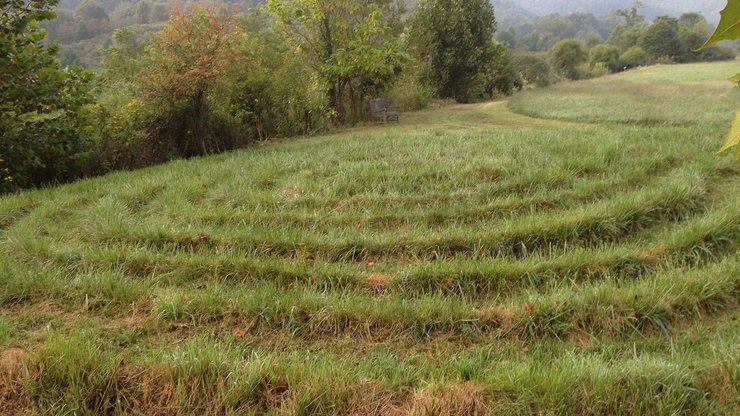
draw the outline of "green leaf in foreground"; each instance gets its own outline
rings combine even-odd
[[[726,141],[724,145],[719,152],[724,152],[735,146],[735,157],[740,161],[740,110],[737,111],[736,117],[730,132]]]
[[[736,0],[728,0],[728,3],[726,7],[721,13],[721,20],[715,32],[701,48],[705,48],[717,42],[724,40],[732,40],[740,38],[740,1]]]

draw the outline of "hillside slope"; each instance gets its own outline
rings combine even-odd
[[[737,414],[740,365],[740,168],[734,159],[715,155],[735,110],[724,100],[726,64],[656,67],[582,83],[569,83],[522,94],[511,106],[547,119],[512,113],[503,101],[404,114],[400,125],[368,126],[318,138],[289,140],[212,157],[175,162],[137,172],[122,172],[65,186],[0,198],[0,406],[7,414],[290,415],[551,414],[586,415]],[[577,105],[591,90],[593,103],[608,94],[597,117]],[[633,110],[649,90],[656,111]],[[702,110],[686,112],[686,101]]]

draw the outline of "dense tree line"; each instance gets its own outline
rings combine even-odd
[[[179,158],[207,155],[242,147],[254,140],[308,133],[367,120],[367,102],[371,97],[385,96],[406,109],[423,108],[432,96],[468,102],[511,93],[523,83],[507,48],[493,39],[496,26],[493,7],[485,0],[422,0],[409,18],[403,2],[384,0],[349,2],[342,0],[269,0],[264,7],[241,14],[228,7],[190,7],[184,10],[173,9],[163,30],[144,38],[128,29],[117,29],[103,53],[98,72],[62,66],[40,25],[51,21],[56,0],[2,0],[1,89],[0,191],[66,181],[111,170],[137,168]],[[74,18],[86,23],[86,29],[97,30],[90,22],[105,24],[110,19],[103,4],[85,0],[76,9]]]
[[[496,37],[516,52],[515,61],[527,66],[520,69],[525,81],[532,84],[543,85],[559,79],[584,79],[655,63],[684,63],[735,59],[736,53],[732,47],[715,45],[701,50],[698,49],[712,32],[712,26],[698,13],[686,13],[677,18],[661,15],[649,24],[640,12],[642,4],[636,0],[631,8],[614,10],[609,17],[599,18],[591,14],[577,13],[565,16],[549,15],[540,18],[531,24],[523,24],[515,28],[511,26],[499,32]]]

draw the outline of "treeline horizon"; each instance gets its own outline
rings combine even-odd
[[[225,5],[241,13],[248,13],[264,5],[267,0],[243,0],[228,2],[199,1],[189,2],[166,0],[137,0],[131,1],[109,0],[84,0],[80,1],[62,1],[56,11],[56,18],[45,22],[41,25],[47,30],[49,38],[60,43],[60,59],[64,65],[79,65],[92,68],[99,68],[102,50],[110,46],[114,29],[129,28],[140,38],[160,30],[174,7],[182,8],[191,5]],[[619,24],[621,16],[614,12],[621,10],[616,7],[609,9],[606,3],[594,9],[609,12],[599,13],[584,11],[575,7],[569,12],[550,13],[551,7],[546,7],[538,14],[533,13],[529,3],[522,5],[510,1],[503,0],[492,2],[497,11],[498,36],[510,41],[512,34],[523,39],[515,47],[519,51],[535,52],[545,50],[561,39],[577,38],[583,42],[606,41],[613,26]],[[650,15],[652,20],[660,10],[647,2],[635,2],[633,7],[639,8],[642,15]],[[413,0],[397,0],[392,2],[408,16],[413,10],[417,2]],[[710,16],[703,15],[700,8],[687,8],[684,13],[664,14],[677,18],[683,14],[697,14],[706,22],[710,21]],[[608,4],[613,6],[630,2],[616,1]],[[553,35],[558,38],[554,41],[547,42]],[[734,49],[739,48],[740,44],[734,43]],[[711,30],[714,23],[707,23]]]

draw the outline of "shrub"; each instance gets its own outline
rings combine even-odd
[[[388,89],[384,95],[392,103],[403,111],[415,111],[427,108],[434,94],[434,89],[420,82],[414,71],[408,71],[403,73],[394,86]]]
[[[523,80],[516,68],[513,62],[512,55],[506,46],[497,43],[492,45],[493,51],[492,58],[485,67],[483,71],[478,74],[472,95],[476,99],[487,99],[502,95],[511,95],[514,91],[523,88]]]
[[[607,68],[610,72],[616,72],[620,69],[619,62],[619,51],[617,47],[609,44],[601,44],[603,45],[598,45],[591,49],[589,56],[589,60],[592,66],[599,64],[601,64]]]
[[[156,153],[162,155],[163,160],[179,157],[188,157],[211,154],[234,148],[243,143],[230,124],[230,114],[216,111],[224,96],[228,96],[223,74],[226,66],[235,53],[235,41],[234,20],[229,16],[219,16],[213,9],[195,8],[188,12],[174,11],[167,26],[152,40],[138,87],[141,99],[152,116],[148,129]]]
[[[575,80],[579,78],[579,72],[577,66],[587,61],[587,56],[581,45],[577,40],[571,39],[567,39],[556,43],[548,52],[548,57],[551,64],[554,69],[566,78]]]
[[[723,46],[713,45],[702,50],[699,54],[699,60],[704,62],[723,61],[736,60],[737,53],[732,48],[727,46]]]
[[[551,69],[546,59],[539,54],[535,53],[521,53],[514,55],[513,60],[514,65],[521,75],[524,81],[528,84],[533,84],[539,86],[548,86],[551,82]]]
[[[578,79],[589,79],[609,75],[611,72],[605,64],[601,63],[592,64],[584,63],[579,65],[576,69],[578,75]]]
[[[651,63],[651,60],[647,53],[641,48],[638,46],[634,46],[626,51],[619,59],[619,66],[624,70],[647,65]]]

